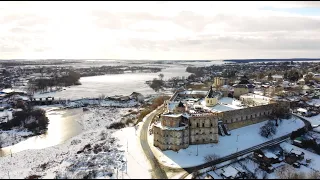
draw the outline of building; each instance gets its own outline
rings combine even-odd
[[[212,86],[211,86],[209,91],[208,92],[208,93],[205,98],[206,106],[210,107],[216,105],[218,103],[218,99],[222,96],[224,95],[221,92],[217,91],[213,91]]]
[[[288,102],[270,102],[270,104],[252,107],[246,107],[242,106],[240,101],[229,97],[222,97],[220,92],[214,91],[211,89],[205,93],[202,91],[188,91],[180,89],[167,101],[165,103],[165,111],[153,125],[154,145],[155,146],[162,150],[172,150],[177,151],[181,149],[186,148],[190,145],[198,144],[217,143],[219,142],[219,136],[230,135],[229,131],[229,127],[241,127],[248,123],[243,123],[243,121],[249,121],[253,123],[264,121],[277,107],[279,103],[287,103]],[[287,111],[289,111],[289,105],[285,104],[284,107],[287,107]]]
[[[248,78],[245,76],[243,76],[238,84],[236,84],[233,86],[234,90],[233,96],[237,98],[239,98],[241,95],[249,93],[253,93],[253,91],[255,86],[249,82]]]
[[[313,79],[317,81],[318,82],[320,82],[320,74],[314,74]]]
[[[219,87],[225,85],[229,84],[228,83],[228,78],[218,77],[214,77],[214,81],[213,86],[215,87]]]

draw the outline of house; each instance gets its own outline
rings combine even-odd
[[[239,97],[241,96],[239,95],[250,93],[248,92],[253,92],[253,90],[255,86],[249,82],[247,77],[245,76],[244,75],[241,79],[241,81],[237,84],[233,85],[234,91],[234,92],[233,96],[238,98]]]
[[[259,150],[261,149],[254,151],[254,157],[260,162],[264,162],[268,164],[270,164],[279,163],[280,161],[278,156],[271,152],[266,150]]]
[[[222,169],[223,173],[221,173],[221,176],[226,179],[234,179],[240,176],[240,172],[238,170],[231,166],[229,166],[227,167]]]
[[[227,78],[219,77],[214,77],[214,81],[213,86],[215,87],[224,86],[222,85],[227,85],[228,83],[228,79]]]
[[[299,160],[303,160],[304,158],[304,152],[300,152],[302,151],[292,149],[290,152],[291,154],[296,156]]]
[[[259,168],[266,171],[267,173],[271,173],[274,172],[274,166],[273,168],[270,164],[263,162],[261,164],[260,162]]]
[[[304,140],[300,137],[297,137],[297,138],[293,140],[293,145],[295,145],[299,147],[303,147],[302,144],[302,140]]]

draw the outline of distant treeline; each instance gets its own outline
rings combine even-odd
[[[78,85],[82,84],[79,81],[80,77],[80,73],[71,70],[69,71],[68,71],[66,75],[58,77],[59,76],[56,76],[48,78],[41,78],[33,80],[30,80],[28,84],[28,91],[31,92],[39,91],[44,91],[48,90],[48,88],[58,87],[62,87],[74,85]]]
[[[163,69],[159,68],[151,67],[133,66],[100,66],[102,67],[98,67],[80,68],[75,70],[78,72],[79,72],[81,77],[90,76],[102,75],[109,74],[122,74],[126,72],[126,71],[130,71],[134,73],[147,71],[152,73],[156,73],[161,71]]]
[[[222,60],[225,62],[230,62],[241,63],[258,62],[278,62],[295,61],[320,61],[320,58],[294,58],[292,59],[234,59]]]

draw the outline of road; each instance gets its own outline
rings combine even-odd
[[[160,112],[162,108],[158,108],[160,109],[150,115],[145,121],[141,129],[140,136],[140,141],[142,148],[152,167],[152,178],[159,179],[168,179],[168,178],[165,172],[162,168],[156,157],[154,155],[148,143],[147,136],[149,135],[148,128],[154,116]]]

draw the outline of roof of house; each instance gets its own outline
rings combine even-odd
[[[230,166],[227,166],[229,167],[223,168],[223,172],[224,171],[222,174],[226,177],[236,177],[237,173],[238,175],[238,169],[237,171],[234,167]]]
[[[303,152],[296,150],[292,149],[290,152],[295,154],[298,155],[302,155],[303,153]]]
[[[183,103],[180,101],[178,105],[178,107],[185,107]]]

